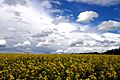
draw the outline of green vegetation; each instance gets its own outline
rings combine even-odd
[[[92,55],[86,54],[88,55],[81,54],[83,55],[73,54],[0,54],[0,80],[119,80],[120,78],[120,56],[118,55]]]

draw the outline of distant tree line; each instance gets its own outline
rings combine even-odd
[[[109,50],[103,53],[106,54],[111,54],[116,55],[120,55],[120,47],[117,49]]]
[[[120,46],[118,49],[114,49],[106,51],[107,52],[100,53],[96,52],[84,53],[78,53],[81,54],[106,54],[110,55],[108,54],[113,55],[120,55]],[[72,54],[74,54],[73,52]]]

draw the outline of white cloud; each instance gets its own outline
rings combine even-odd
[[[58,17],[54,19],[53,23],[57,25],[58,24],[64,22],[69,22],[69,17],[63,16],[56,16]]]
[[[80,27],[80,31],[88,31],[90,28],[88,25],[86,26],[82,26]]]
[[[99,34],[95,33],[91,33],[89,34],[88,35],[88,36],[95,40],[102,41],[104,41],[104,38]]]
[[[108,50],[117,49],[119,49],[119,46],[113,46],[108,49]]]
[[[83,46],[84,42],[82,39],[78,39],[77,41],[76,39],[74,40],[73,41],[71,40],[68,44],[71,46],[69,47],[74,47],[77,46],[75,47],[82,46]]]
[[[119,4],[120,0],[68,0],[66,1],[72,2],[72,1],[85,3],[90,4],[94,4],[104,6],[115,5],[120,4],[120,2]]]
[[[91,21],[100,16],[99,15],[99,14],[93,11],[83,11],[85,12],[81,12],[78,16],[78,19],[75,21],[79,22],[83,22],[83,23]]]
[[[14,44],[13,47],[18,47],[24,45],[21,43],[16,43],[18,44]]]
[[[33,34],[32,36],[33,38],[44,37],[51,35],[54,31],[55,30],[51,29],[47,28],[48,29],[45,29],[42,31],[38,33]]]
[[[22,42],[24,43],[18,43],[13,45],[13,47],[30,47],[31,46],[31,42],[27,40],[27,41]]]
[[[120,34],[118,34],[106,32],[107,33],[103,33],[102,36],[105,37],[106,40],[113,41],[119,45],[120,41]]]
[[[49,1],[50,0],[45,0],[43,1],[42,1],[41,5],[45,8],[49,9],[53,7],[52,6]]]
[[[104,21],[100,24],[97,26],[98,30],[115,30],[120,29],[120,22],[115,21],[111,20],[107,21]]]
[[[0,47],[1,47],[5,46],[7,42],[6,41],[5,39],[0,39]]]
[[[49,47],[51,43],[47,40],[44,42],[40,42],[35,46],[38,47]]]
[[[56,26],[58,26],[57,30],[60,32],[69,33],[78,29],[72,24],[64,22],[60,23]]]
[[[103,33],[102,35],[107,38],[112,38],[117,39],[115,38],[120,38],[120,34],[110,33],[106,32],[108,33]]]
[[[58,53],[63,53],[65,51],[60,49],[59,49],[55,52]]]
[[[25,46],[31,46],[31,42],[29,41],[24,41],[23,44]]]

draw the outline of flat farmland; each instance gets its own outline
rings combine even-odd
[[[105,55],[97,54],[99,55],[91,54],[0,54],[0,80],[120,80],[120,56],[118,55]]]

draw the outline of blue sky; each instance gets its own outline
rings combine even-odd
[[[56,13],[52,16],[60,15],[64,16],[72,14],[73,15],[73,19],[70,19],[75,22],[77,18],[77,16],[78,16],[80,12],[89,11],[94,11],[98,13],[99,13],[99,15],[100,17],[94,21],[93,20],[93,24],[96,24],[94,25],[98,24],[103,21],[109,20],[113,20],[120,21],[120,13],[119,15],[120,11],[120,5],[105,6],[98,5],[94,4],[80,3],[76,2],[72,1],[74,2],[69,2],[65,0],[60,1],[61,3],[61,5],[57,6],[58,7],[54,9],[67,10],[61,13],[57,13],[56,15]],[[56,4],[51,4],[54,6],[56,6]],[[57,1],[59,0],[55,0],[53,1]]]
[[[97,1],[91,0],[0,0],[0,52],[22,52],[43,53],[74,53],[95,52],[103,52],[112,49],[118,48],[120,45],[120,0],[95,0]]]

